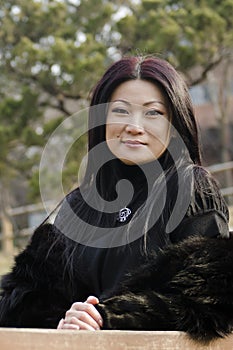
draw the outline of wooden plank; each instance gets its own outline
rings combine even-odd
[[[207,168],[211,173],[215,173],[224,171],[231,170],[233,169],[233,161],[230,161],[228,162],[215,164],[208,167]]]
[[[0,328],[0,344],[1,350],[69,350],[143,350],[224,350],[233,350],[233,334],[223,339],[219,339],[207,345],[202,345],[190,340],[186,334],[181,332],[170,332],[118,331],[97,331],[93,332],[89,331],[52,330],[6,328]]]

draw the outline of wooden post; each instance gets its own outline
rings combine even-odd
[[[9,217],[5,211],[3,210],[1,214],[1,218],[2,236],[2,253],[6,255],[13,255],[14,251],[13,232],[13,226],[11,221]]]

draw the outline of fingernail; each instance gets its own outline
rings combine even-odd
[[[102,327],[103,324],[102,319],[99,319],[98,322],[101,327]]]

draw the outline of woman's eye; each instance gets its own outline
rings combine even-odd
[[[114,113],[121,114],[129,114],[129,113],[126,109],[122,108],[115,108],[111,111]]]
[[[163,112],[161,112],[157,110],[153,109],[154,110],[150,110],[145,113],[146,116],[151,117],[156,117],[163,114],[161,113]]]

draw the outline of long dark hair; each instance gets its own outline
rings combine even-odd
[[[125,81],[135,79],[140,79],[147,80],[159,86],[167,97],[172,116],[172,124],[183,138],[192,160],[196,165],[201,163],[198,135],[198,131],[194,115],[193,107],[187,86],[179,73],[166,61],[156,57],[139,57],[125,57],[111,65],[97,84],[92,93],[91,106],[95,106],[100,104],[104,104],[108,102],[113,92],[119,85]],[[103,123],[97,134],[92,128],[94,116],[90,112],[89,121],[89,128],[90,126],[88,145],[89,143],[89,150],[101,142],[105,141],[105,128]]]
[[[67,264],[67,270],[72,281],[72,272],[76,265],[73,261],[76,249],[79,245],[73,244],[73,240],[80,243],[79,237],[72,237],[76,230],[78,236],[80,231],[83,235],[88,234],[81,226],[72,223],[74,215],[69,216],[71,211],[93,226],[93,235],[102,224],[102,219],[105,215],[104,207],[99,206],[100,211],[92,209],[85,201],[80,193],[81,187],[90,198],[97,188],[102,197],[110,201],[114,199],[116,185],[121,178],[122,164],[118,159],[108,162],[100,168],[94,153],[90,151],[102,143],[104,144],[104,152],[110,152],[105,142],[106,122],[107,112],[106,107],[115,89],[123,82],[134,79],[142,79],[153,83],[160,88],[166,99],[172,124],[183,142],[183,146],[178,145],[177,159],[173,159],[168,149],[159,159],[163,174],[153,174],[153,166],[149,169],[152,181],[146,192],[144,187],[137,183],[137,176],[141,176],[137,169],[136,178],[136,195],[143,200],[147,197],[142,209],[136,205],[134,215],[127,225],[122,226],[132,243],[135,232],[141,231],[140,237],[144,238],[142,247],[147,255],[147,239],[151,237],[150,232],[155,236],[159,248],[170,242],[169,234],[184,217],[176,218],[179,214],[180,205],[183,206],[183,217],[188,208],[194,189],[193,185],[199,177],[201,183],[203,175],[201,164],[200,148],[197,125],[195,120],[193,108],[188,89],[181,75],[166,61],[156,57],[124,57],[110,66],[92,91],[89,116],[88,143],[88,158],[86,170],[82,184],[76,189],[67,195],[55,221],[55,226],[71,239],[67,239],[64,254]],[[185,192],[179,198],[179,174],[182,179],[183,190],[187,192],[187,201],[184,205]],[[111,214],[103,227],[109,227],[109,232],[114,225]],[[132,174],[131,165],[123,165],[124,175]],[[162,208],[161,214],[158,220],[154,220],[154,215],[158,210]],[[169,141],[176,147],[176,136]],[[163,176],[159,175],[165,175],[165,187],[162,180]],[[175,217],[175,223],[170,221],[171,217]],[[82,243],[83,249],[90,245]],[[70,237],[67,232],[72,232]],[[156,249],[155,244],[152,249]],[[94,177],[97,181],[93,182]]]
[[[176,167],[182,169],[182,180],[185,184],[186,178],[193,172],[189,170],[201,166],[201,161],[197,126],[194,115],[193,107],[187,86],[179,73],[166,61],[156,57],[134,57],[124,57],[110,66],[92,91],[89,115],[88,142],[88,158],[86,170],[83,181],[78,190],[83,190],[93,202],[97,190],[104,200],[114,201],[116,193],[115,188],[122,175],[119,171],[119,160],[116,159],[99,167],[99,161],[102,155],[97,152],[92,152],[98,145],[103,144],[103,153],[111,153],[106,144],[106,123],[107,111],[106,107],[115,89],[124,82],[135,79],[147,80],[160,88],[166,99],[172,124],[183,143],[183,147],[176,152],[177,159],[173,159],[168,150],[159,160],[164,173],[154,177],[154,183],[150,184],[147,200],[142,212],[146,215],[140,215],[140,229],[144,231],[145,240],[147,231],[151,228],[150,223],[156,201],[164,205],[159,223],[160,236],[162,242],[165,229],[175,205],[180,181]],[[98,228],[102,225],[103,216],[107,217],[107,228],[112,226],[112,216],[105,215],[106,204],[97,203],[99,210],[94,210],[83,200],[74,200],[75,196],[80,199],[80,193],[75,190],[66,197],[74,212]],[[135,227],[133,218],[127,226],[129,231],[139,227],[136,221]],[[192,180],[187,185],[188,199],[192,190],[191,186]],[[67,226],[67,218],[62,218],[64,230]],[[177,138],[173,138],[170,142],[175,148]],[[164,192],[163,175],[166,177],[166,188]],[[145,191],[145,187],[137,188],[138,193]],[[135,219],[138,212],[136,207]],[[94,218],[92,223],[90,218]]]
[[[157,57],[150,56],[146,57],[136,56],[132,56],[122,58],[110,66],[92,91],[92,96],[90,106],[88,140],[88,152],[98,145],[105,141],[106,105],[109,101],[114,90],[122,83],[129,80],[138,79],[146,80],[153,83],[160,88],[166,98],[170,112],[172,125],[176,129],[177,133],[181,136],[188,151],[191,159],[194,164],[201,165],[201,161],[199,137],[197,124],[194,115],[193,107],[187,85],[181,75],[177,72],[173,66],[166,61]],[[86,174],[84,178],[84,184],[90,184],[92,177],[95,172],[96,166],[96,158],[89,154],[87,163]],[[103,186],[106,186],[106,179],[102,176]],[[105,152],[109,152],[106,146]]]
[[[112,94],[117,87],[124,82],[135,79],[142,79],[153,83],[160,88],[166,99],[171,117],[171,122],[177,133],[182,139],[187,158],[184,160],[184,154],[180,150],[177,156],[186,166],[201,165],[201,161],[198,134],[198,130],[194,115],[193,107],[187,86],[179,73],[166,61],[156,57],[142,57],[135,56],[131,57],[125,57],[114,63],[110,66],[95,87],[92,92],[89,115],[88,142],[88,158],[85,176],[80,188],[87,192],[87,197],[94,199],[96,189],[104,199],[110,201],[114,199],[116,185],[120,179],[119,168],[119,160],[108,162],[100,168],[98,163],[102,155],[98,152],[92,152],[98,145],[103,144],[103,153],[111,153],[106,144],[106,124],[107,110],[106,105],[110,100]],[[166,173],[167,183],[173,183],[167,194],[170,198],[176,197],[178,184],[174,184],[177,179],[177,165],[167,151],[166,157],[162,157],[162,162],[163,172]],[[157,186],[151,186],[149,195],[150,199],[147,203],[145,223],[142,227],[146,230],[155,201],[155,197],[159,198],[158,192],[163,195],[161,184],[162,179],[156,178]],[[89,207],[83,202],[83,209],[79,201],[79,208],[72,209],[81,213],[88,218],[94,216]],[[173,205],[169,204],[165,205],[163,212],[163,220],[165,226],[168,221],[170,213],[175,202],[173,200]],[[102,215],[106,209],[97,203],[99,206],[97,225],[101,225]],[[174,147],[176,147],[174,139]]]

